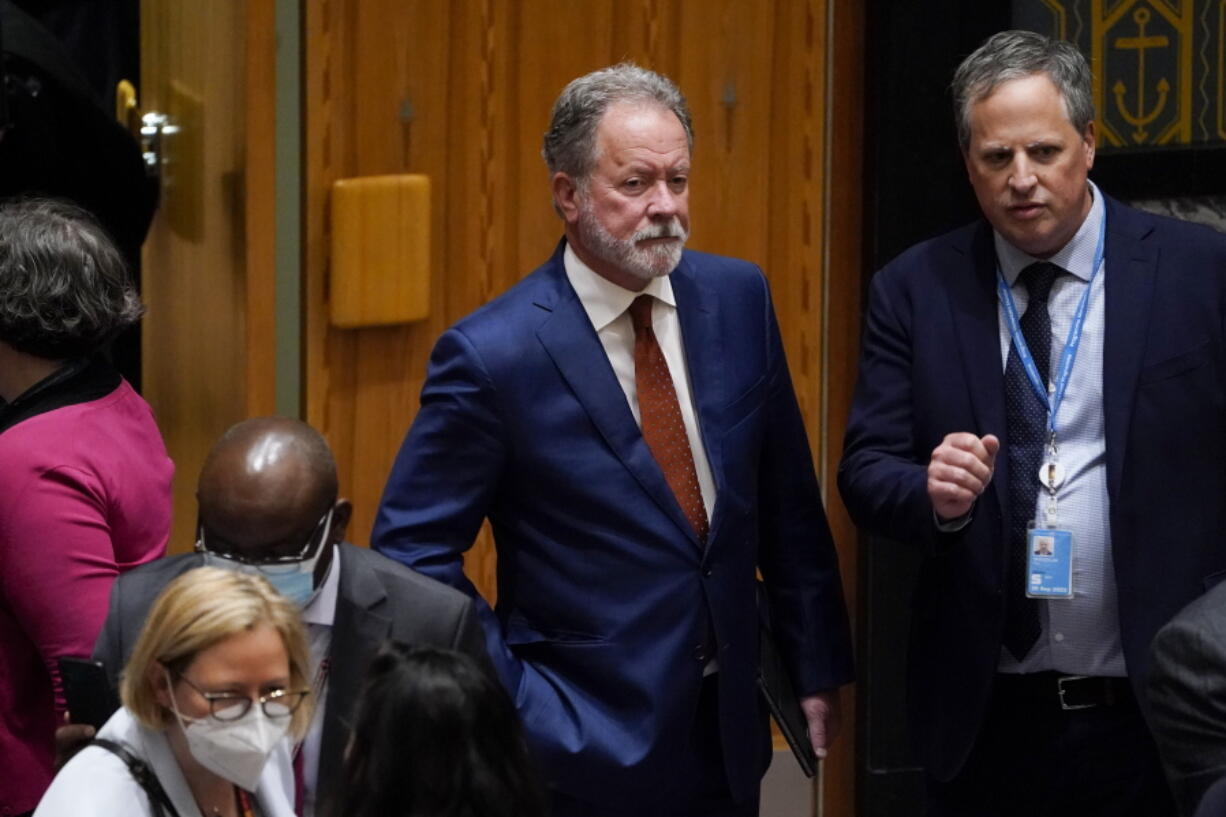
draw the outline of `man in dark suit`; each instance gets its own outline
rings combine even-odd
[[[335,461],[324,439],[309,425],[283,417],[247,420],[229,429],[211,451],[201,471],[198,488],[199,520],[197,552],[158,560],[127,573],[113,586],[108,615],[94,652],[116,682],[158,593],[175,577],[202,564],[260,574],[301,605],[311,644],[313,680],[317,711],[302,747],[302,814],[316,814],[334,793],[348,736],[348,723],[369,663],[385,639],[465,651],[489,667],[473,602],[462,594],[368,550],[342,541],[352,508],[348,500],[339,499]]]
[[[912,734],[927,772],[930,814],[1166,814],[1171,808],[1154,747],[1135,695],[1148,673],[1148,643],[1162,623],[1202,590],[1202,578],[1226,566],[1226,551],[1217,544],[1226,518],[1226,392],[1223,388],[1226,239],[1210,230],[1136,212],[1110,199],[1087,181],[1096,146],[1089,67],[1074,47],[1026,31],[996,34],[961,64],[953,83],[962,154],[985,220],[913,247],[878,273],[872,283],[860,369],[838,483],[856,523],[873,533],[920,546],[926,554],[914,602],[908,691]],[[1055,559],[1026,564],[1040,536],[1052,537]],[[1028,772],[1033,757],[1052,757],[1049,771]]]
[[[1218,582],[1201,597],[1193,601],[1162,628],[1154,638],[1152,648],[1152,672],[1148,686],[1152,726],[1179,811],[1182,815],[1226,814],[1226,783],[1214,785],[1226,778],[1226,582]],[[1216,789],[1213,804],[1202,804],[1211,789]]]
[[[492,522],[498,554],[498,609],[478,600],[490,653],[522,715],[542,769],[551,781],[555,815],[754,815],[770,743],[755,683],[760,652],[754,568],[761,568],[779,645],[809,720],[812,743],[823,754],[838,721],[837,688],[851,678],[849,635],[837,563],[765,279],[751,263],[682,250],[688,231],[688,191],[692,130],[684,99],[670,80],[630,64],[579,77],[561,93],[544,143],[555,208],[565,221],[565,237],[550,260],[514,288],[448,329],[434,350],[418,413],[389,478],[373,536],[376,549],[477,596],[462,572],[462,558],[486,517]]]

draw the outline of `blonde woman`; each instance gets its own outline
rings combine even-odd
[[[97,740],[74,757],[57,776],[35,813],[36,817],[140,817],[293,817],[294,782],[288,739],[303,735],[310,719],[307,645],[297,609],[260,577],[214,568],[199,568],[179,576],[159,595],[125,669],[120,688],[123,707],[101,728]]]

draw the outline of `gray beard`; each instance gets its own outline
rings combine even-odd
[[[599,258],[634,277],[645,281],[670,274],[680,261],[688,233],[675,215],[669,222],[657,224],[636,233],[629,239],[618,239],[608,232],[594,214],[586,200],[580,207],[579,227],[588,249]],[[681,240],[647,248],[638,246],[638,242],[653,238],[674,236]]]

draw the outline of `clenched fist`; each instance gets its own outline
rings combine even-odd
[[[991,434],[980,437],[968,432],[949,433],[932,454],[927,473],[928,493],[938,519],[946,521],[965,516],[971,509],[976,499],[986,488],[992,477],[995,459],[1000,447],[999,439]]]

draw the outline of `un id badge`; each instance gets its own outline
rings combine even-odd
[[[1072,584],[1072,531],[1032,527],[1027,532],[1027,581],[1026,596],[1032,598],[1072,598],[1074,594]]]

